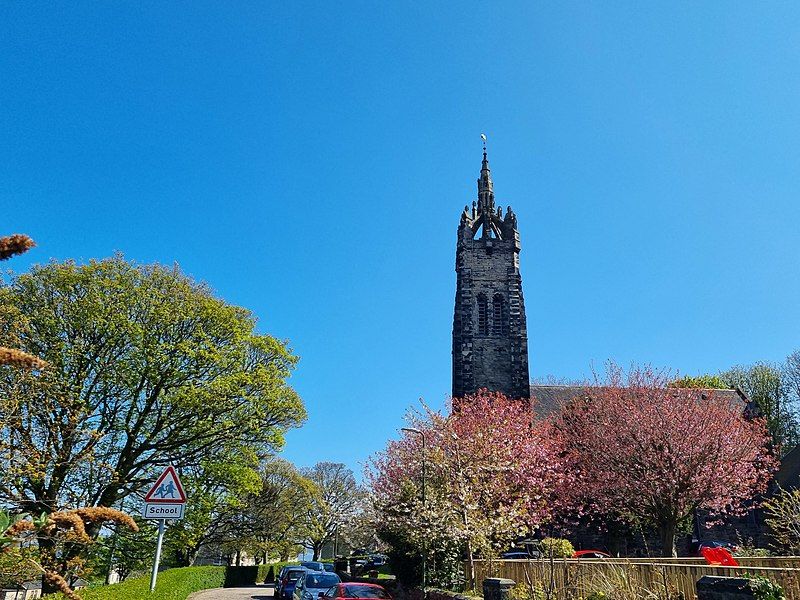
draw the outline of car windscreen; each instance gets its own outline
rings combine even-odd
[[[306,576],[305,585],[306,588],[329,588],[341,582],[338,576],[331,574],[310,574]]]
[[[391,598],[385,590],[379,587],[365,586],[344,586],[344,596],[348,598],[390,599]]]
[[[306,571],[304,570],[291,570],[287,573],[287,577],[289,581],[295,581],[301,577]]]

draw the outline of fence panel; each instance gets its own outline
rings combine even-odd
[[[702,559],[583,559],[474,561],[477,586],[485,577],[504,577],[514,580],[519,585],[533,585],[552,590],[552,597],[558,600],[566,600],[587,595],[593,591],[614,587],[628,590],[634,594],[638,590],[649,590],[653,592],[680,592],[686,600],[695,598],[695,583],[703,575],[730,576],[761,575],[781,585],[789,598],[800,598],[800,557],[756,557],[740,560],[740,567],[727,567],[706,565]],[[465,569],[469,580],[469,564],[465,564]]]

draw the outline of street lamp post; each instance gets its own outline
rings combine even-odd
[[[402,431],[418,435],[421,437],[422,445],[422,483],[421,487],[422,497],[422,506],[424,511],[426,507],[426,455],[425,451],[426,445],[426,439],[424,431],[414,428],[401,428]],[[422,583],[423,599],[425,598],[426,590],[426,563],[427,545],[426,543],[427,537],[423,534],[422,553]]]

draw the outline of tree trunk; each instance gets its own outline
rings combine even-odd
[[[318,561],[321,553],[322,547],[321,543],[320,545],[315,544],[312,549],[313,550],[313,554],[312,561]]]
[[[55,541],[48,537],[42,536],[37,539],[41,555],[41,563],[45,568],[56,572],[60,572],[59,565],[55,564],[56,560],[55,557],[56,545]],[[59,593],[59,589],[53,584],[48,582],[43,575],[41,581],[42,595]]]
[[[675,540],[677,528],[677,521],[668,521],[661,524],[660,529],[662,548],[662,557],[677,557],[677,554],[675,544]]]
[[[193,546],[187,549],[186,553],[187,559],[187,566],[194,566],[196,560],[199,553],[200,545],[196,546]]]
[[[475,566],[472,547],[471,540],[467,539],[467,551],[469,559],[469,579],[468,584],[470,589],[474,592],[476,589],[476,585]]]

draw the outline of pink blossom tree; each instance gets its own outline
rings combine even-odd
[[[613,365],[607,384],[587,388],[585,396],[566,404],[553,421],[553,433],[569,451],[572,472],[576,477],[575,491],[581,496],[589,512],[626,514],[656,527],[660,533],[663,556],[676,556],[675,538],[678,529],[699,507],[720,515],[743,512],[746,502],[764,490],[776,463],[769,451],[769,437],[763,420],[747,420],[743,414],[743,406],[733,406],[720,395],[697,389],[667,387],[668,376],[648,369],[634,369],[626,375]]]
[[[427,502],[423,509],[419,489],[422,484],[422,436],[406,432],[400,440],[389,442],[387,449],[373,459],[369,478],[386,528],[394,527],[406,531],[417,550],[425,547],[424,541],[441,540],[460,546],[471,559],[475,551],[490,555],[507,547],[510,542],[547,522],[562,503],[566,489],[571,482],[571,475],[562,466],[560,440],[545,436],[546,427],[535,422],[532,408],[528,402],[508,399],[501,394],[482,391],[458,400],[449,415],[425,408],[408,416],[409,424],[425,436]],[[474,568],[469,576],[474,580]]]

